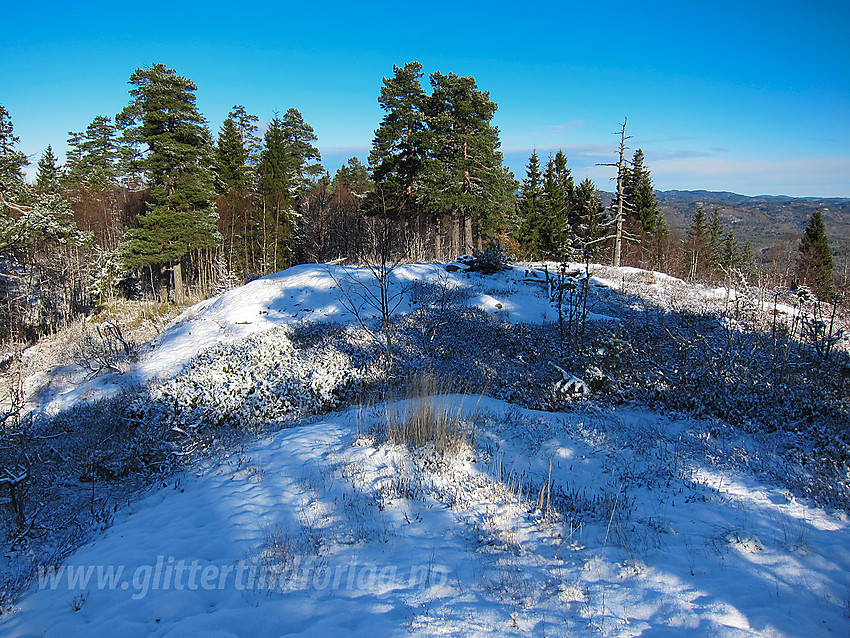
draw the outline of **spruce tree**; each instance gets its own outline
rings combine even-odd
[[[659,208],[650,172],[645,163],[645,157],[642,149],[636,149],[629,169],[627,166],[624,186],[625,208],[630,220],[629,226],[639,239],[643,251],[649,252],[652,267],[662,268],[666,259],[665,250],[669,233],[664,217]]]
[[[694,279],[708,268],[711,264],[711,252],[710,233],[703,206],[700,203],[689,227],[685,241],[685,252],[688,259],[689,270],[688,274],[689,278]]]
[[[720,265],[725,235],[722,221],[720,215],[720,210],[718,206],[714,206],[708,224],[709,247],[708,264],[712,270],[717,269]]]
[[[213,203],[212,146],[207,124],[195,105],[196,84],[160,63],[149,67],[137,69],[130,78],[132,101],[116,118],[128,140],[145,147],[146,153],[141,161],[150,188],[151,200],[145,213],[139,216],[128,247],[127,262],[132,267],[151,267],[155,273],[161,273],[163,266],[170,266],[175,300],[182,301],[185,297],[182,261],[191,250],[215,248],[220,238],[217,229],[217,214]]]
[[[598,190],[590,178],[585,178],[579,185],[575,192],[575,216],[577,223],[575,228],[577,236],[576,247],[582,259],[589,262],[599,256],[602,245],[601,239],[605,233],[604,208],[601,203]]]
[[[659,222],[660,214],[650,173],[645,164],[644,152],[640,149],[636,149],[631,164],[631,168],[627,169],[627,173],[624,186],[624,191],[627,204],[626,208],[630,217],[636,221],[636,226],[641,233],[650,236],[654,233]]]
[[[574,185],[570,170],[567,166],[567,157],[560,149],[554,157],[550,157],[545,171],[543,183],[543,220],[540,239],[542,253],[545,258],[563,261],[569,259],[572,248],[573,227],[575,214],[573,210]]]
[[[821,299],[825,299],[832,291],[834,286],[833,277],[833,270],[834,266],[831,249],[829,244],[821,211],[817,209],[813,214],[803,234],[799,248],[799,254],[797,260],[797,278],[799,283],[808,285]]]
[[[224,238],[228,273],[241,272],[245,279],[254,269],[254,253],[252,240],[254,232],[254,221],[257,216],[254,203],[256,191],[256,172],[260,143],[257,133],[258,116],[248,114],[240,104],[232,108],[220,129],[214,153],[215,186],[218,193],[216,201],[219,218],[219,227]]]
[[[304,122],[300,113],[295,109],[289,109],[282,119],[275,115],[266,131],[258,168],[260,193],[266,213],[271,216],[269,228],[263,230],[263,267],[266,272],[285,268],[289,263],[299,203],[313,177],[321,174],[320,153],[312,144],[317,139],[312,128]]]
[[[5,108],[0,104],[0,189],[7,192],[16,189],[24,183],[24,167],[30,164],[25,154],[16,148],[20,138],[14,135],[14,128],[11,116]]]
[[[719,262],[719,266],[726,270],[739,268],[741,264],[741,257],[737,240],[733,232],[729,231],[726,235],[720,253]]]
[[[52,193],[59,193],[61,169],[57,164],[57,159],[53,152],[52,146],[49,145],[42,155],[38,163],[37,170],[36,183],[38,188],[41,192]]]
[[[533,258],[540,258],[541,239],[540,235],[543,221],[543,181],[538,154],[535,149],[529,158],[526,175],[520,187],[519,197],[517,201],[517,227],[515,233],[515,238],[528,249]]]
[[[258,117],[247,113],[242,105],[237,105],[231,110],[221,126],[214,153],[215,157],[214,169],[216,177],[216,187],[219,193],[246,192],[251,188],[253,180],[253,167],[256,162],[256,156],[259,150],[260,142],[256,134]]]

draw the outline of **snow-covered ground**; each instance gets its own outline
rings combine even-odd
[[[724,448],[698,419],[632,407],[580,406],[565,414],[534,411],[486,397],[454,395],[446,399],[469,422],[469,441],[456,455],[403,448],[378,436],[385,418],[383,404],[316,416],[203,460],[117,513],[112,526],[55,568],[43,567],[34,586],[0,622],[0,634],[12,636],[244,636],[293,635],[776,636],[850,636],[850,531],[845,513],[820,509],[761,477],[709,461]],[[174,377],[202,350],[304,320],[346,323],[355,320],[338,295],[345,271],[339,267],[301,266],[257,281],[190,308],[157,338],[139,363],[125,373],[62,389],[42,408],[52,411],[121,387]],[[557,316],[540,276],[520,267],[493,277],[447,272],[439,265],[402,266],[392,274],[398,282],[446,280],[471,289],[464,302],[514,322],[555,321]],[[626,276],[640,276],[660,297],[679,280],[623,270],[596,281],[608,291],[630,292]],[[597,320],[617,321],[617,306],[599,303]],[[398,312],[415,309],[415,296],[406,295]]]

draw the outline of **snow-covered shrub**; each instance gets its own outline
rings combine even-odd
[[[238,426],[256,427],[268,422],[305,414],[331,410],[354,397],[359,390],[360,381],[348,355],[330,346],[299,349],[293,345],[290,328],[283,328],[252,336],[236,343],[216,346],[203,352],[193,359],[182,374],[150,390],[152,401],[137,401],[132,408],[143,419],[163,419],[188,436],[207,428],[225,426]]]
[[[473,259],[470,265],[470,270],[476,271],[485,274],[493,274],[510,268],[508,257],[501,243],[497,238],[489,241],[483,251],[473,250]]]

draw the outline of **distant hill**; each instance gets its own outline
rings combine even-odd
[[[796,248],[801,235],[813,212],[819,208],[822,212],[828,237],[835,254],[843,258],[845,251],[850,250],[850,198],[798,198],[783,196],[748,196],[727,192],[669,190],[656,192],[657,200],[668,224],[673,229],[685,233],[700,203],[709,215],[718,206],[726,230],[733,230],[741,246],[746,241],[750,242],[757,253],[779,246]]]

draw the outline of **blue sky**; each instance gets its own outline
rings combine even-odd
[[[595,164],[614,161],[618,128],[627,115],[630,147],[644,149],[656,188],[727,190],[748,194],[850,197],[850,7],[846,2],[726,2],[548,2],[503,4],[490,2],[373,3],[203,2],[16,2],[4,7],[4,37],[0,45],[0,101],[11,114],[22,150],[36,161],[49,143],[63,158],[69,131],[81,131],[98,115],[113,116],[128,103],[129,76],[136,68],[162,62],[198,84],[197,102],[215,134],[233,104],[241,104],[264,121],[294,106],[317,133],[325,165],[332,172],[350,156],[365,158],[382,114],[377,102],[382,77],[392,74],[393,65],[418,59],[426,70],[472,76],[500,107],[493,121],[499,126],[506,162],[520,178],[532,148],[544,157],[562,147],[577,178],[591,176],[600,188],[611,190],[613,170]]]

